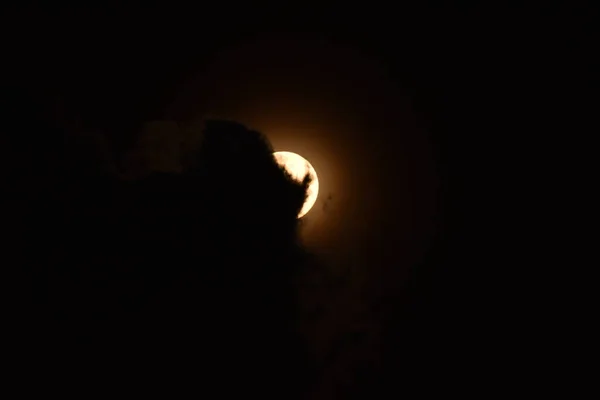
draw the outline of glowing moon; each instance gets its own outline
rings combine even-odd
[[[296,180],[301,182],[305,178],[307,174],[312,178],[307,190],[307,196],[298,217],[299,218],[303,217],[314,205],[318,196],[319,184],[318,178],[315,170],[309,162],[301,156],[292,152],[280,151],[274,153],[274,157],[279,165],[284,167],[287,172]]]

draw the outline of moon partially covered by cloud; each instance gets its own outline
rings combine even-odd
[[[403,259],[418,257],[434,218],[435,194],[435,171],[432,154],[425,129],[419,126],[408,96],[383,63],[355,46],[316,37],[282,37],[276,38],[258,38],[240,41],[217,53],[182,85],[175,100],[165,113],[168,118],[179,122],[182,127],[200,125],[199,121],[214,118],[233,120],[265,134],[275,151],[292,151],[308,159],[318,173],[320,193],[312,209],[302,220],[302,240],[314,251],[343,264],[366,260],[370,263],[393,252]]]
[[[298,218],[301,218],[309,212],[317,200],[319,189],[319,181],[315,170],[311,164],[304,158],[296,153],[285,151],[274,152],[274,156],[278,164],[283,167],[295,180],[302,182],[308,174],[310,181],[303,206],[298,215]]]

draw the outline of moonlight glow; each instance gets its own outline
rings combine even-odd
[[[303,217],[314,205],[318,196],[319,184],[318,178],[315,170],[309,162],[301,156],[295,153],[284,151],[279,152],[275,152],[274,156],[278,164],[284,167],[287,172],[295,179],[301,182],[308,173],[312,179],[307,190],[307,196],[298,217],[299,218]]]

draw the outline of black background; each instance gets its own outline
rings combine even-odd
[[[523,258],[513,257],[512,246],[528,227],[523,221],[516,225],[514,206],[522,203],[521,181],[511,180],[526,150],[525,138],[542,130],[539,117],[545,126],[559,124],[559,117],[550,117],[546,102],[559,91],[552,69],[543,67],[558,62],[555,49],[572,40],[558,27],[558,12],[532,13],[522,10],[462,10],[439,7],[417,8],[398,6],[395,10],[344,6],[333,7],[283,4],[264,8],[252,6],[213,6],[197,4],[193,10],[158,7],[129,8],[109,7],[69,10],[11,10],[3,15],[3,81],[29,88],[32,92],[64,102],[80,116],[83,127],[110,128],[112,145],[123,154],[132,144],[141,122],[160,118],[181,85],[218,50],[256,35],[276,37],[282,33],[315,34],[351,45],[382,60],[411,99],[417,117],[432,137],[437,173],[440,180],[441,199],[434,241],[411,279],[406,292],[389,294],[395,310],[387,316],[382,367],[364,394],[377,396],[376,391],[397,393],[409,388],[418,390],[496,377],[491,371],[514,349],[516,322],[508,323],[514,293],[499,289],[507,279],[515,283]]]

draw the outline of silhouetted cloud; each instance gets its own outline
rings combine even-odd
[[[12,233],[13,250],[2,265],[18,269],[26,277],[20,310],[34,320],[45,321],[52,327],[35,335],[50,336],[68,352],[92,338],[122,349],[144,343],[165,357],[171,347],[194,353],[206,366],[227,360],[229,374],[244,365],[237,373],[254,377],[254,386],[279,387],[302,393],[300,383],[308,377],[307,361],[294,325],[298,317],[294,285],[298,269],[307,259],[297,240],[298,212],[304,201],[308,182],[299,183],[290,178],[274,160],[271,146],[263,135],[230,121],[207,121],[200,146],[192,155],[193,162],[182,172],[151,171],[138,179],[124,180],[115,172],[107,173],[91,141],[82,136],[64,142],[59,128],[47,124],[21,105],[18,109],[25,121],[23,126],[5,126],[2,132],[27,165],[6,178],[3,184],[13,181],[21,182],[5,200],[5,211],[14,214],[2,228]],[[36,137],[47,133],[48,148],[40,150],[20,137],[28,133]],[[79,333],[70,326],[97,326]]]

